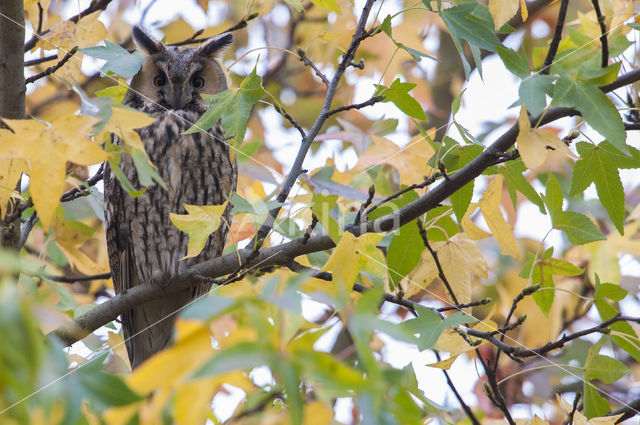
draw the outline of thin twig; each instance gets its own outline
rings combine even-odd
[[[503,326],[506,332],[508,326],[512,316],[519,302],[525,297],[533,294],[540,288],[540,284],[536,284],[531,286],[526,287],[513,299],[511,307],[506,317]],[[498,348],[496,355],[493,372],[497,374],[498,362],[501,354],[501,350]],[[500,341],[503,342],[505,337],[506,336],[504,332],[501,332]]]
[[[446,379],[448,385],[451,390],[469,419],[473,425],[478,425],[482,425],[481,424],[469,406],[465,402],[458,391],[448,373],[447,369],[441,369]],[[442,360],[439,354],[436,350],[433,350],[434,353],[438,362]]]
[[[39,218],[35,210],[24,225],[21,232],[18,248],[20,251],[25,244],[28,237],[35,224],[38,222]]]
[[[383,100],[384,100],[384,96],[374,96],[365,102],[343,106],[331,110],[327,113],[328,117],[337,113],[345,111],[354,109],[358,110],[366,107],[371,106]]]
[[[364,217],[366,217],[370,214],[375,210],[383,205],[388,202],[395,199],[408,192],[417,189],[421,189],[435,182],[438,178],[443,175],[439,172],[426,179],[423,182],[410,185],[403,189],[379,201],[372,206],[365,212]]]
[[[591,0],[599,25],[601,32],[600,38],[602,51],[602,58],[601,65],[603,68],[608,66],[609,58],[609,51],[608,44],[607,31],[605,21],[605,17],[602,13],[599,4],[599,0]]]
[[[307,57],[305,52],[302,48],[298,47],[296,51],[298,55],[300,60],[304,65],[309,66],[327,87],[328,87],[330,83],[325,74],[321,72],[313,62]]]
[[[375,186],[371,185],[368,192],[368,197],[366,201],[361,205],[357,214],[354,220],[354,224],[357,225],[361,223],[362,215],[366,209],[371,203],[375,194]]]
[[[199,30],[190,37],[184,40],[172,43],[168,43],[167,46],[180,46],[194,44],[199,44],[205,42],[216,36],[200,38],[196,38],[205,30]],[[258,13],[254,13],[245,17],[235,24],[221,32],[220,34],[236,31],[243,28],[247,27],[248,22],[254,19],[260,15]]]
[[[569,0],[561,0],[561,3],[559,12],[553,37],[550,44],[549,49],[542,68],[540,71],[540,74],[549,74],[551,66],[556,55],[558,50],[559,44],[561,40],[568,7]]]
[[[446,276],[445,275],[437,254],[430,244],[428,240],[427,234],[422,222],[420,219],[416,219],[416,224],[424,244],[431,254],[433,258],[436,265],[438,271],[439,277],[445,286],[454,304],[458,304],[459,303],[455,294]]]
[[[55,60],[59,57],[58,56],[57,54],[47,56],[23,62],[25,67],[33,66],[46,62],[50,61]]]
[[[44,71],[29,77],[25,79],[25,84],[30,84],[53,73],[62,67],[78,50],[78,46],[74,46],[70,51],[68,51],[65,55],[58,63],[53,66],[49,67]]]

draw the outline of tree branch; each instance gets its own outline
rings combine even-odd
[[[605,21],[605,17],[602,13],[599,4],[599,0],[591,0],[599,25],[601,32],[600,38],[602,51],[602,58],[601,65],[604,69],[604,67],[608,66],[609,58],[609,54],[607,32]]]
[[[558,50],[559,44],[561,40],[569,2],[568,0],[561,0],[561,3],[559,12],[553,37],[550,44],[549,49],[542,68],[540,71],[540,74],[549,74],[551,66],[556,55]]]

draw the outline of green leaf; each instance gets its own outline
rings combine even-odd
[[[145,56],[143,52],[136,50],[133,54],[129,54],[127,50],[112,42],[105,40],[105,46],[101,46],[79,49],[83,54],[105,60],[106,62],[101,69],[101,77],[104,77],[108,72],[112,72],[126,78],[133,77],[140,69],[144,60]]]
[[[199,298],[180,312],[180,317],[187,319],[191,319],[205,321],[210,321],[228,310],[235,304],[235,300],[221,296],[220,296],[213,293],[208,296]]]
[[[578,81],[575,85],[576,104],[572,105],[580,112],[587,123],[624,153],[629,153],[626,143],[626,132],[621,118],[614,104],[596,85],[582,81]]]
[[[454,313],[443,320],[437,313],[429,309],[419,306],[416,310],[418,317],[405,321],[402,325],[410,332],[419,334],[418,349],[422,351],[433,347],[442,332],[449,327],[467,323],[474,323],[478,320],[461,312]]]
[[[580,213],[572,211],[563,211],[555,217],[555,219],[552,218],[553,227],[564,232],[567,236],[570,242],[574,244],[584,244],[600,240],[606,240],[606,238],[594,223],[587,217]]]
[[[587,81],[597,86],[603,86],[612,83],[617,78],[622,62],[616,62],[604,68],[600,67],[594,68],[586,64],[581,67],[578,72],[577,78],[583,81]]]
[[[187,134],[208,130],[217,124],[223,116],[222,125],[222,129],[225,136],[234,139],[229,143],[233,146],[239,145],[243,142],[246,130],[246,127],[253,105],[261,99],[265,92],[262,86],[262,81],[261,77],[257,75],[255,67],[250,74],[242,81],[239,88],[235,89],[229,89],[220,93],[209,95],[203,95],[203,97],[211,106],[186,133]]]
[[[250,142],[244,143],[237,147],[237,156],[238,162],[246,162],[259,150],[263,143],[259,140],[255,140]]]
[[[576,162],[574,167],[570,195],[573,196],[583,191],[593,182],[595,184],[599,200],[608,212],[609,216],[620,234],[624,233],[623,227],[624,215],[624,201],[625,203],[624,191],[618,170],[615,156],[610,156],[608,151],[602,149],[598,146],[585,142],[579,142],[576,147],[581,159]]]
[[[563,198],[560,186],[557,180],[553,174],[549,173],[548,178],[546,184],[546,192],[544,197],[544,201],[552,218],[552,220],[555,215],[559,215],[562,211]]]
[[[530,72],[528,60],[520,55],[512,49],[499,44],[497,47],[497,52],[502,61],[507,69],[512,73],[521,79],[525,79],[529,76]]]
[[[473,196],[475,178],[453,193],[450,197],[451,204],[458,223],[461,223],[464,216],[469,206]]]
[[[606,415],[611,409],[606,399],[601,396],[596,388],[589,382],[585,380],[583,387],[583,392],[584,414],[588,419],[596,417],[600,417]]]
[[[500,43],[493,31],[494,25],[487,7],[474,2],[457,5],[439,12],[456,43],[459,44],[461,39],[467,40],[470,44],[495,53],[497,47]]]
[[[311,207],[319,222],[334,242],[340,241],[343,233],[342,229],[336,220],[336,219],[331,216],[331,212],[335,207],[338,196],[336,195],[325,195],[317,193],[313,195]]]
[[[546,95],[553,92],[553,77],[547,75],[535,74],[534,75],[526,78],[520,83],[519,92],[518,92],[520,100],[531,114],[535,116],[539,115],[547,107]]]
[[[428,120],[424,111],[418,102],[409,95],[409,91],[414,88],[416,84],[401,82],[399,78],[396,78],[389,88],[375,84],[377,95],[385,96],[385,102],[390,101],[402,111],[411,117],[424,121],[428,121]]]
[[[139,183],[146,187],[153,185],[154,181],[167,191],[167,186],[159,174],[154,166],[150,161],[146,153],[137,149],[131,149],[130,154],[136,168]]]
[[[84,396],[90,401],[92,407],[100,411],[117,406],[123,406],[145,399],[132,391],[125,383],[122,375],[103,372],[103,363],[108,354],[108,351],[95,358],[91,359],[76,368],[75,372],[82,387]]]
[[[585,366],[585,377],[590,380],[593,379],[597,379],[605,383],[610,384],[618,380],[631,371],[623,363],[611,357],[599,354],[588,357]]]
[[[45,281],[48,285],[56,294],[59,298],[58,302],[55,306],[56,309],[63,312],[73,312],[78,306],[78,305],[73,295],[69,289],[65,286],[53,281],[49,280],[45,278]]]
[[[438,61],[437,59],[427,54],[412,48],[406,46],[402,43],[395,40],[392,35],[391,17],[389,14],[384,20],[380,26],[380,28],[392,41],[397,47],[405,51],[410,54],[415,61],[420,62],[422,58],[428,58],[433,60]]]
[[[399,283],[418,263],[421,257],[421,253],[425,248],[416,224],[413,221],[402,226],[393,236],[387,250],[387,264],[392,284],[396,287]]]
[[[238,369],[249,370],[256,367],[269,364],[274,354],[271,350],[261,347],[254,343],[246,342],[242,342],[219,351],[193,375],[194,378],[200,378],[209,376],[213,376]]]
[[[542,214],[546,214],[546,210],[543,201],[535,190],[523,175],[526,170],[526,168],[519,157],[517,160],[508,162],[503,166],[494,168],[505,177],[506,186],[510,193],[514,192],[514,195],[516,190],[523,194],[527,199],[537,206]],[[514,208],[515,208],[516,196],[515,196],[511,196]]]
[[[274,230],[286,237],[292,240],[302,236],[303,234],[298,225],[295,221],[288,217],[285,218],[277,222],[274,226]]]
[[[370,389],[371,382],[363,376],[362,372],[336,360],[334,357],[327,353],[310,350],[297,350],[292,354],[296,362],[301,365],[302,374],[308,380],[335,396],[349,396],[353,391],[359,393]]]
[[[628,293],[628,291],[618,285],[610,283],[599,283],[599,279],[596,279],[596,285],[594,299],[603,299],[607,298],[614,301],[619,301],[625,298]]]

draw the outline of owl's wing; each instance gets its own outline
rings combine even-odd
[[[127,219],[124,204],[124,197],[128,196],[122,188],[107,162],[104,173],[104,195],[106,207],[105,221],[107,245],[112,281],[117,295],[133,287],[138,283],[135,274],[135,270],[127,226]],[[121,320],[124,337],[130,361],[134,358],[128,342],[132,335],[132,321],[133,309],[121,315]]]

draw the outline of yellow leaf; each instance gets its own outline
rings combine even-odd
[[[513,229],[505,220],[500,209],[500,205],[502,194],[503,176],[498,174],[490,181],[481,198],[479,205],[485,220],[492,233],[500,246],[500,250],[503,255],[510,255],[519,261],[520,255],[513,234]]]
[[[93,46],[106,38],[106,30],[103,24],[98,19],[103,11],[97,11],[93,13],[83,17],[77,24],[67,20],[59,22],[52,26],[49,31],[39,40],[36,46],[40,47],[44,50],[58,50],[58,60],[62,59],[75,45],[82,48]],[[70,80],[79,80],[82,76],[81,70],[82,56],[78,51],[63,67],[56,72],[57,76]]]
[[[222,216],[229,201],[225,201],[222,205],[211,205],[200,206],[184,204],[187,214],[180,214],[170,213],[170,218],[173,224],[180,230],[188,234],[189,236],[187,255],[179,260],[195,257],[200,254],[204,247],[209,236],[220,227],[222,220]]]
[[[97,145],[91,142],[86,136],[98,120],[93,117],[72,115],[61,117],[49,125],[33,120],[3,120],[15,132],[0,139],[0,159],[24,158],[29,162],[30,190],[33,201],[45,231],[49,228],[63,191],[67,162],[73,162],[82,165],[89,165],[98,163],[107,159],[108,155]]]
[[[195,31],[193,27],[189,24],[181,17],[160,28],[164,34],[167,43],[171,43],[183,40],[188,38],[194,35]]]
[[[478,204],[473,203],[469,205],[469,206],[461,222],[461,226],[463,230],[468,237],[473,240],[479,240],[484,239],[491,236],[490,234],[481,229],[475,224],[471,218],[471,216],[475,211],[478,207]]]
[[[359,161],[354,171],[363,171],[370,167],[384,163],[394,166],[400,175],[401,183],[409,185],[421,180],[432,173],[433,169],[427,165],[428,159],[433,155],[434,151],[432,147],[422,135],[418,135],[411,139],[405,147],[401,148],[388,139],[374,135],[370,135],[373,144],[360,156]]]
[[[550,132],[535,128],[531,128],[526,109],[523,104],[521,110],[519,120],[519,132],[516,140],[518,147],[518,151],[526,167],[530,169],[535,169],[543,165],[546,161],[548,154],[548,148],[558,151],[572,158],[577,158],[562,140]]]
[[[519,5],[520,0],[489,0],[488,6],[494,21],[495,29],[498,30],[505,24],[517,13]]]
[[[527,21],[528,17],[528,11],[527,7],[526,2],[525,0],[520,0],[521,16],[522,21],[525,22]]]
[[[452,355],[448,358],[431,364],[428,364],[427,366],[441,369],[445,370],[449,370],[452,365],[458,357],[460,355]]]
[[[103,414],[103,418],[105,422],[109,425],[122,425],[127,424],[140,407],[141,403],[135,403],[123,406],[112,407],[106,410]]]
[[[463,233],[458,233],[447,241],[431,244],[437,256],[446,278],[456,296],[458,302],[462,303],[471,302],[471,281],[472,275],[482,278],[488,277],[488,265],[483,255],[474,242]],[[408,276],[403,279],[401,285],[405,290],[405,295],[410,288],[416,285],[420,288],[424,289],[439,275],[433,258],[429,250],[424,250],[420,262]]]
[[[23,172],[27,172],[28,168],[27,162],[23,159],[4,159],[0,161],[0,210],[1,218],[4,219],[7,211],[8,204],[10,199],[16,192],[16,186]],[[0,141],[2,134],[0,131]]]
[[[127,365],[129,370],[131,369],[128,356],[125,348],[124,339],[118,333],[114,332],[108,332],[108,336],[107,343],[116,356],[123,362]]]
[[[333,409],[329,408],[324,402],[317,400],[305,404],[304,408],[303,425],[324,425],[328,424],[333,423],[333,418],[334,414]]]
[[[184,384],[177,389],[175,400],[175,423],[178,425],[200,425],[204,423],[211,409],[211,401],[214,395],[216,389],[219,385],[216,378],[211,379],[203,379],[197,380]]]
[[[142,112],[122,107],[114,106],[112,109],[112,113],[108,121],[103,128],[103,132],[110,132],[115,134],[121,138],[129,147],[145,152],[143,144],[138,133],[134,130],[151,125],[156,119]],[[104,137],[98,137],[97,140],[104,140]]]
[[[312,4],[313,3],[318,6],[336,13],[340,15],[342,14],[342,12],[337,3],[336,0],[312,0]]]
[[[333,282],[350,292],[353,284],[361,270],[370,262],[380,261],[374,257],[380,252],[375,245],[382,239],[383,235],[372,233],[365,234],[359,237],[355,237],[351,232],[345,232],[343,236],[338,243],[333,253],[322,270],[333,272]]]
[[[68,260],[70,265],[84,274],[89,275],[104,273],[108,271],[107,267],[98,265],[83,252],[79,248],[92,237],[93,229],[80,223],[67,221],[60,217],[56,217],[53,222],[53,226],[56,244]]]
[[[211,346],[211,336],[206,325],[199,321],[178,319],[176,323],[176,341],[174,345],[165,350],[158,353],[150,358],[134,371],[127,379],[128,384],[132,390],[140,394],[148,394],[156,389],[176,386],[191,373],[203,365],[213,354],[213,350]]]

